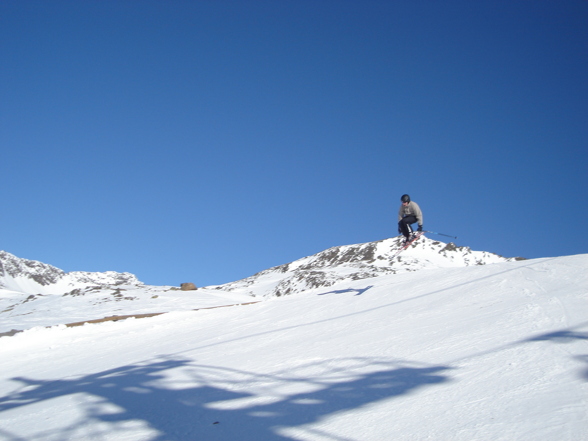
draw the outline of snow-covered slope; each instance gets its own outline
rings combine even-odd
[[[133,274],[110,272],[103,273],[75,272],[67,273],[48,264],[19,258],[0,250],[0,334],[40,326],[56,325],[115,316],[138,315],[221,306],[250,302],[270,297],[300,293],[309,289],[328,288],[339,282],[377,277],[383,275],[435,268],[481,265],[512,260],[489,253],[435,241],[423,237],[397,257],[392,256],[401,244],[398,238],[363,244],[335,247],[291,263],[272,268],[245,279],[219,286],[201,288],[196,291],[178,291],[176,287],[143,285]]]
[[[177,287],[165,286],[161,287],[145,285],[130,273],[105,272],[74,272],[66,273],[60,269],[41,262],[19,258],[7,252],[0,251],[0,335],[39,326],[48,326],[100,319],[114,316],[137,315],[222,306],[252,301],[249,296],[201,289],[197,291],[180,291]]]
[[[316,288],[327,287],[344,280],[356,280],[425,269],[481,265],[516,260],[521,260],[521,258],[507,258],[491,253],[480,251],[473,251],[467,247],[457,247],[452,243],[446,243],[435,241],[423,236],[397,257],[393,257],[401,244],[401,237],[361,244],[335,247],[291,263],[268,269],[245,279],[220,286],[215,288],[225,291],[247,293],[251,295],[274,296],[288,295]]]
[[[0,340],[0,440],[231,441],[343,441],[473,441],[576,441],[585,438],[588,428],[588,255],[572,256],[404,272],[357,280],[347,279],[288,296],[272,297],[248,306],[171,313],[149,318],[74,327],[35,328]]]

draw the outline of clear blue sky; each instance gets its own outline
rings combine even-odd
[[[68,271],[128,271],[147,284],[222,284],[335,246],[380,240],[397,235],[397,213],[401,194],[408,192],[424,211],[424,228],[457,236],[456,244],[509,256],[542,257],[588,253],[588,8],[587,1],[470,1],[224,0],[180,1],[80,0],[60,1],[0,0],[0,248],[23,258],[43,261]]]

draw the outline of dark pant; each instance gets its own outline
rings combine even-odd
[[[407,239],[409,238],[411,233],[412,233],[412,228],[409,226],[417,222],[416,216],[410,215],[401,219],[398,224],[401,232]]]

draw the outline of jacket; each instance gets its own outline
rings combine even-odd
[[[403,218],[407,216],[412,215],[416,217],[419,226],[423,226],[423,216],[420,208],[418,204],[411,200],[407,206],[401,204],[398,215],[398,219],[399,221]]]

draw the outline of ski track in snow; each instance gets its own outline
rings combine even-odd
[[[429,269],[339,283],[249,305],[196,311],[176,311],[150,318],[77,326],[36,327],[10,337],[0,338],[0,440],[293,440],[535,440],[582,440],[588,429],[588,254],[477,266]]]

